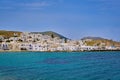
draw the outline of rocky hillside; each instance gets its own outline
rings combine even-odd
[[[97,37],[93,37],[87,36],[89,37],[85,37],[80,40],[84,40],[87,39],[98,40],[103,40],[105,38]]]
[[[17,37],[18,35],[19,37],[22,32],[14,31],[10,31],[0,30],[0,36],[3,36],[5,38],[13,37],[16,33]]]
[[[51,31],[47,31],[45,32],[32,32],[30,33],[35,33],[36,34],[40,33],[44,35],[48,35],[54,38],[55,37],[59,37],[61,39],[69,39],[55,32]]]
[[[19,35],[23,32],[15,31],[10,31],[0,30],[0,36],[3,36],[5,38],[13,37],[15,33],[16,34],[18,35],[16,36],[21,36]],[[55,32],[49,31],[45,31],[47,32],[32,32],[30,33],[38,34],[39,33],[44,35],[48,35],[54,38],[55,37],[59,37],[57,38],[64,39],[62,38],[67,39],[69,39]]]
[[[85,37],[81,39],[84,40],[86,45],[90,46],[94,46],[94,45],[98,46],[102,46],[100,45],[105,46],[120,46],[120,42],[118,42],[111,40],[103,38],[97,37]]]

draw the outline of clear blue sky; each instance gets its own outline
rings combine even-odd
[[[79,39],[86,36],[93,36],[102,37],[115,40],[119,40],[120,42],[120,0],[0,0],[0,30],[7,30],[26,31],[40,31],[38,32],[45,31],[54,31],[59,33],[69,38],[75,39]]]

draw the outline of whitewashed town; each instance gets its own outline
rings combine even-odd
[[[50,52],[59,51],[90,51],[94,50],[92,51],[97,50],[120,50],[120,47],[110,46],[104,46],[104,43],[101,43],[98,47],[97,45],[91,46],[86,45],[85,41],[90,41],[90,39],[80,40],[76,40],[66,39],[64,38],[62,39],[58,37],[56,37],[45,35],[39,33],[37,34],[29,32],[23,32],[18,38],[17,33],[14,33],[14,36],[9,38],[10,39],[4,39],[4,37],[0,36],[0,37],[2,41],[0,44],[0,51],[42,51],[40,52],[46,51]]]

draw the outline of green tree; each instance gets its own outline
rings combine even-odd
[[[10,42],[10,40],[6,40],[6,42]]]
[[[20,42],[23,42],[23,40],[21,39],[17,40]]]
[[[1,44],[3,42],[1,38],[0,41]]]
[[[51,34],[51,37],[54,38],[54,36],[55,35]]]
[[[65,43],[67,43],[67,39],[65,39]]]

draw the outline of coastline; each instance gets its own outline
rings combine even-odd
[[[11,50],[3,50],[1,51],[0,49],[0,53],[5,52],[51,52],[49,53],[54,52],[119,52],[120,50],[90,50],[88,51],[89,50],[79,51],[22,51],[18,50],[20,51],[15,50],[17,51]]]
[[[3,39],[0,44],[0,52],[93,52],[98,51],[96,52],[109,51],[120,51],[120,45],[119,47],[120,43],[118,42],[115,43],[118,45],[113,44],[113,42],[109,42],[109,40],[106,42],[104,42],[104,40],[100,42],[95,41],[93,39],[89,39],[73,40],[62,38],[57,37],[53,37],[53,35],[44,35],[40,33],[35,33],[27,32],[29,33],[22,32],[20,36],[12,35],[14,36],[7,39],[4,39],[4,36]],[[14,34],[16,34],[15,32]],[[94,42],[94,45],[93,43]]]

